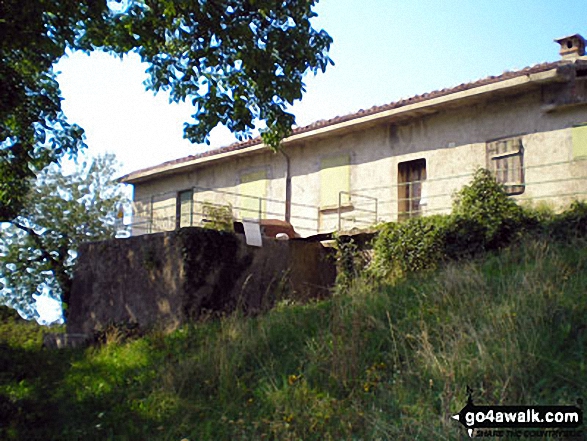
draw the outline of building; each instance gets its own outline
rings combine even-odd
[[[446,89],[433,92],[295,129],[278,153],[271,152],[258,138],[197,155],[182,158],[128,174],[120,180],[134,186],[133,235],[170,230],[189,225],[204,225],[215,207],[228,207],[235,218],[276,219],[289,221],[301,236],[364,227],[383,221],[394,221],[416,216],[450,211],[453,193],[469,181],[476,168],[485,167],[492,170],[511,196],[522,203],[546,203],[559,208],[578,198],[583,199],[587,193],[587,61],[584,39],[578,34],[559,39],[561,59]]]

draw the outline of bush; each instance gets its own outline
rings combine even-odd
[[[538,217],[525,210],[508,197],[502,186],[496,182],[490,172],[480,168],[475,174],[471,184],[462,188],[455,198],[452,214],[409,219],[401,223],[388,223],[380,227],[380,232],[374,243],[375,258],[371,269],[377,276],[392,277],[415,271],[436,268],[442,261],[473,257],[483,252],[502,249],[518,239],[527,231],[535,231],[540,222]],[[565,225],[572,225],[579,229],[583,219],[587,210],[582,211],[577,209],[577,213],[566,221]]]
[[[352,237],[346,236],[342,236],[335,234],[335,252],[332,256],[336,263],[336,285],[342,288],[348,288],[355,279],[364,271],[368,264],[369,259],[365,250]]]
[[[513,199],[509,198],[501,184],[497,183],[492,174],[487,169],[478,169],[475,174],[471,184],[462,188],[458,193],[454,201],[452,217],[458,222],[459,218],[465,219],[467,225],[474,225],[474,235],[479,234],[478,227],[484,231],[483,245],[485,249],[490,250],[500,249],[508,245],[523,232],[528,221],[528,217],[523,209]],[[462,234],[467,234],[466,229]]]
[[[36,321],[23,319],[16,310],[4,305],[0,305],[0,346],[5,345],[13,347],[19,347],[28,349],[33,348],[40,348],[43,341],[43,334],[50,332],[58,332],[63,331],[63,326],[40,326]],[[0,356],[0,372],[2,372],[1,360]]]
[[[208,202],[204,202],[202,208],[203,216],[205,220],[204,227],[221,231],[234,232],[234,226],[233,222],[234,220],[232,212],[232,207],[230,204],[224,205],[219,205]]]
[[[371,269],[376,275],[396,277],[409,272],[432,268],[442,259],[444,241],[443,240],[443,233],[448,217],[438,215],[421,218],[413,218],[401,223],[388,223],[381,226],[378,235],[373,244],[374,254],[374,259]]]
[[[573,202],[568,210],[560,214],[556,215],[547,223],[546,230],[550,236],[558,240],[571,240],[574,238],[583,237],[587,237],[587,203],[578,201]]]
[[[486,240],[487,230],[484,224],[480,220],[473,218],[461,216],[448,217],[441,235],[442,239],[443,257],[446,259],[456,260],[464,258],[469,258],[479,254],[486,250]]]

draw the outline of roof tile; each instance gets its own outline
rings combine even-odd
[[[374,106],[368,109],[361,109],[354,113],[325,120],[319,120],[302,127],[293,128],[292,135],[303,134],[318,129],[386,111],[452,94],[521,76],[534,74],[556,68],[562,63],[558,61],[539,64],[514,71],[507,71],[497,76],[489,76],[482,79],[467,83],[463,83],[456,86],[425,93],[406,98],[384,105]],[[198,159],[234,151],[261,144],[263,140],[259,137],[234,143],[224,147],[207,151],[202,153],[187,156],[135,171],[120,178],[119,181],[124,182],[132,179],[144,173],[160,168],[183,163]]]

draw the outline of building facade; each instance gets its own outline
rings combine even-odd
[[[215,209],[229,210],[235,219],[278,219],[290,222],[301,236],[309,236],[320,233],[366,227],[382,221],[396,221],[415,216],[450,212],[453,194],[469,181],[478,167],[490,168],[509,194],[521,203],[549,205],[560,209],[576,199],[585,199],[587,195],[587,62],[584,39],[577,34],[557,40],[561,46],[561,59],[396,102],[295,129],[292,135],[283,141],[281,151],[274,153],[257,139],[165,163],[124,176],[120,181],[134,186],[133,235],[170,230],[191,225],[204,226]]]

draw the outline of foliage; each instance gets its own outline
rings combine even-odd
[[[0,2],[0,82],[2,86],[0,93],[0,220],[9,220],[15,217],[22,207],[32,177],[51,162],[57,161],[66,153],[74,154],[83,144],[83,130],[75,124],[69,124],[61,110],[60,93],[53,66],[65,52],[66,48],[75,46],[75,39],[89,23],[103,22],[107,11],[106,2],[77,2],[72,0],[23,2],[15,0],[8,0]]]
[[[135,339],[143,335],[145,333],[141,330],[136,322],[129,321],[129,322],[110,323],[98,330],[94,332],[93,339],[93,343],[98,344],[117,344]]]
[[[52,297],[62,300],[65,307],[68,303],[71,286],[72,269],[76,256],[76,251],[80,243],[114,237],[117,209],[124,199],[120,187],[114,183],[115,159],[113,155],[107,154],[83,164],[72,174],[65,176],[57,166],[48,167],[40,174],[28,194],[21,214],[10,222],[0,224],[0,251],[0,279],[6,284],[0,292],[4,302],[28,315],[34,315],[32,294],[40,294],[48,288]]]
[[[248,136],[257,121],[266,123],[265,141],[275,148],[290,131],[295,118],[284,109],[300,97],[304,89],[303,77],[306,72],[324,70],[330,62],[327,53],[332,39],[323,31],[316,31],[311,25],[315,0],[289,0],[277,3],[266,0],[235,1],[231,0],[122,0],[82,2],[63,0],[28,2],[5,0],[0,3],[0,84],[0,220],[10,220],[20,212],[31,177],[50,163],[58,161],[65,153],[74,154],[83,146],[83,130],[75,124],[69,124],[61,110],[59,87],[53,67],[67,49],[88,51],[100,49],[121,55],[134,50],[149,64],[147,87],[156,92],[161,90],[169,92],[171,101],[190,101],[194,106],[193,121],[185,124],[185,137],[194,142],[203,142],[210,131],[220,123],[242,136]]]
[[[365,252],[360,245],[351,237],[334,234],[335,244],[335,253],[331,256],[335,259],[336,265],[336,285],[340,287],[348,287],[365,269],[368,262],[368,258]]]
[[[587,203],[583,201],[574,201],[568,209],[558,215],[554,215],[547,219],[546,226],[548,234],[554,238],[560,240],[567,240],[579,237],[587,237]]]
[[[441,267],[407,245],[404,252],[415,251],[406,267],[439,268],[388,282],[358,275],[353,261],[357,246],[350,244],[345,268],[354,276],[340,289],[341,295],[306,305],[281,304],[267,313],[252,317],[234,314],[185,326],[168,335],[156,330],[139,339],[125,339],[121,328],[111,327],[104,335],[105,345],[81,351],[40,351],[37,347],[6,342],[6,336],[18,335],[22,321],[6,322],[16,330],[0,334],[0,439],[143,439],[146,433],[152,440],[185,439],[219,440],[246,439],[330,440],[343,439],[459,439],[467,436],[461,426],[449,417],[465,406],[467,385],[471,387],[477,404],[572,405],[587,394],[587,366],[585,362],[587,307],[587,205],[576,202],[567,212],[556,214],[509,207],[497,194],[485,194],[502,215],[483,225],[492,214],[461,207],[460,215],[416,219],[384,229],[392,246],[398,246],[392,237],[424,242],[423,248],[446,256],[446,236],[459,238],[452,255],[476,255],[477,259],[446,260]],[[506,231],[494,223],[514,218],[516,226]],[[478,239],[483,246],[466,251]],[[519,235],[521,231],[539,232],[533,236]],[[495,253],[480,253],[495,246]]]
[[[234,222],[232,206],[230,204],[226,205],[219,205],[208,202],[204,202],[202,206],[203,217],[205,221],[204,226],[207,228],[215,229],[221,231],[234,232],[234,227],[233,220]]]
[[[380,276],[397,276],[411,272],[436,268],[440,262],[474,256],[486,251],[498,250],[519,239],[524,232],[538,230],[540,223],[539,217],[517,205],[515,201],[507,196],[502,186],[496,182],[490,172],[484,169],[478,169],[475,174],[471,183],[460,190],[455,196],[452,214],[413,218],[401,223],[390,223],[380,226],[378,236],[373,245],[375,256],[371,271]]]
[[[218,123],[225,124],[231,131],[247,134],[254,128],[255,120],[265,121],[269,129],[267,140],[276,147],[281,139],[289,134],[295,118],[284,109],[300,98],[304,89],[303,76],[308,71],[324,70],[331,61],[326,54],[332,39],[323,31],[317,31],[312,28],[310,21],[315,0],[290,0],[279,2],[264,0],[249,0],[245,1],[221,0],[212,2],[200,0],[182,1],[172,0],[146,1],[134,1],[126,12],[113,19],[114,32],[108,30],[106,35],[87,35],[90,44],[103,41],[104,48],[118,52],[136,51],[149,65],[150,80],[147,85],[151,90],[168,90],[172,101],[190,100],[195,107],[194,122],[186,124],[185,135],[189,140],[201,142]]]
[[[253,318],[236,315],[192,324],[169,334],[155,331],[142,338],[124,342],[113,337],[108,344],[83,351],[40,351],[3,344],[4,332],[0,334],[0,439],[82,439],[222,440],[244,439],[327,440],[352,439],[464,439],[468,436],[459,423],[449,418],[466,404],[466,386],[473,388],[475,404],[575,405],[576,399],[587,395],[585,355],[587,308],[587,242],[576,238],[561,242],[525,239],[513,246],[472,261],[449,263],[435,272],[424,273],[389,284],[355,280],[344,295],[305,305],[285,305]]]
[[[443,252],[442,225],[447,221],[445,216],[432,216],[421,218],[413,218],[401,223],[390,223],[379,227],[379,233],[373,243],[374,259],[370,270],[376,274],[382,275],[399,276],[407,272],[416,271],[433,267],[442,258]]]
[[[43,335],[48,333],[63,332],[65,327],[61,325],[39,326],[37,322],[23,319],[18,312],[14,309],[4,305],[0,305],[0,339],[0,346],[4,344],[11,347],[27,350],[39,350],[43,342]],[[0,366],[0,372],[6,371],[3,366]]]
[[[482,229],[484,248],[491,250],[500,248],[508,244],[515,239],[516,234],[524,229],[527,216],[522,208],[511,198],[507,195],[502,185],[497,182],[491,172],[485,169],[479,169],[475,172],[472,182],[459,191],[454,201],[452,214],[455,219],[464,220],[476,224]]]

